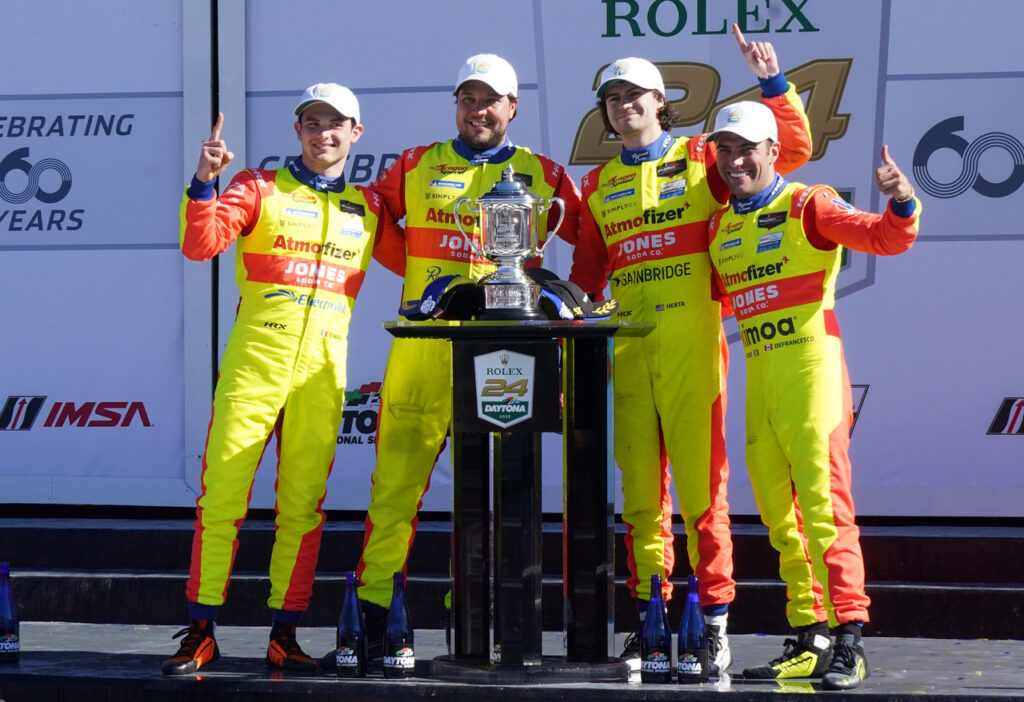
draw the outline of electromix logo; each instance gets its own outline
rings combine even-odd
[[[1014,136],[1001,132],[988,132],[970,141],[956,133],[965,129],[965,119],[962,115],[946,119],[931,127],[922,137],[915,150],[913,158],[913,170],[916,182],[929,195],[944,199],[956,197],[971,189],[983,196],[991,198],[1003,198],[1016,192],[1024,182],[1024,144]],[[1013,169],[1003,180],[995,182],[987,179],[981,172],[980,162],[982,154],[991,149],[1001,149],[1012,159]],[[962,161],[960,173],[951,180],[944,182],[937,179],[929,169],[929,160],[933,154],[942,149],[950,149],[959,155]]]

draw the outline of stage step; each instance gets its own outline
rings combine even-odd
[[[0,519],[0,560],[10,562],[21,616],[25,621],[65,621],[101,623],[178,624],[187,619],[183,593],[193,527],[189,519],[20,519]],[[1004,526],[866,526],[862,533],[873,621],[864,629],[868,635],[944,638],[1024,638],[1024,529]],[[753,524],[733,524],[737,598],[730,610],[730,632],[784,634],[788,629],[784,616],[785,589],[777,577],[777,554],[769,547],[765,527]],[[263,625],[270,619],[265,602],[269,586],[266,571],[274,525],[267,519],[250,519],[243,528],[227,603],[220,614],[222,625]],[[449,523],[424,520],[409,558],[409,598],[419,626],[436,629],[444,625],[443,597],[448,587]],[[330,627],[337,618],[342,595],[345,571],[356,568],[364,532],[359,521],[330,521],[325,529],[317,580],[305,624]],[[544,628],[554,632],[562,627],[560,523],[544,524]],[[624,528],[619,524],[616,541],[616,629],[626,631],[636,624],[636,616],[625,586]],[[685,535],[677,525],[675,584],[686,583]],[[669,602],[670,620],[678,620],[682,597]]]

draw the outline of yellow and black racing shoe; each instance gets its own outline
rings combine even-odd
[[[823,633],[816,631],[799,632],[797,639],[785,639],[783,655],[773,660],[767,665],[748,668],[743,671],[743,678],[751,679],[821,678],[828,669],[831,662],[831,640],[827,633],[827,628],[822,627]]]

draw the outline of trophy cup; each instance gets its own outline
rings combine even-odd
[[[540,288],[524,271],[524,264],[542,254],[543,249],[560,227],[565,213],[564,203],[559,197],[551,197],[548,202],[532,193],[520,182],[514,179],[514,170],[509,166],[502,173],[501,180],[495,183],[490,191],[473,201],[479,206],[466,205],[468,210],[479,214],[482,241],[480,247],[463,229],[459,212],[461,205],[471,199],[464,197],[454,202],[455,222],[476,254],[495,263],[498,270],[477,280],[484,290],[484,308],[476,317],[482,320],[515,320],[546,319],[546,315],[539,309]],[[539,216],[557,202],[560,214],[557,224],[543,245],[539,244]]]

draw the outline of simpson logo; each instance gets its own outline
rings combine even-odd
[[[757,253],[762,253],[766,251],[773,250],[780,248],[783,236],[783,232],[780,231],[762,235],[758,238]]]
[[[284,210],[286,214],[294,216],[312,219],[319,219],[319,212],[289,207]]]
[[[338,207],[343,212],[354,214],[361,217],[365,216],[365,209],[362,204],[344,200],[339,200]]]
[[[500,350],[474,357],[477,414],[479,418],[503,428],[522,422],[532,417],[535,357],[506,350]]]
[[[684,194],[686,191],[687,180],[685,178],[666,182],[661,186],[659,194],[659,200],[661,200]]]
[[[457,181],[443,180],[436,179],[431,181],[430,186],[433,187],[453,189],[457,189],[461,190],[465,188],[465,184]]]
[[[608,202],[634,195],[636,191],[633,187],[628,189],[619,191],[609,194],[604,198],[604,202]]]
[[[666,162],[659,166],[656,172],[657,176],[662,177],[666,177],[677,174],[686,170],[687,166],[687,161],[684,159]]]
[[[720,250],[725,250],[736,247],[740,246],[742,242],[742,238],[736,238],[723,242],[720,246]]]
[[[758,216],[757,223],[758,228],[771,228],[783,224],[787,218],[787,214],[784,210],[783,212],[769,213],[763,214]]]
[[[988,430],[987,435],[1024,435],[1024,397],[1006,397],[1002,401]],[[0,427],[4,424],[0,415]]]

